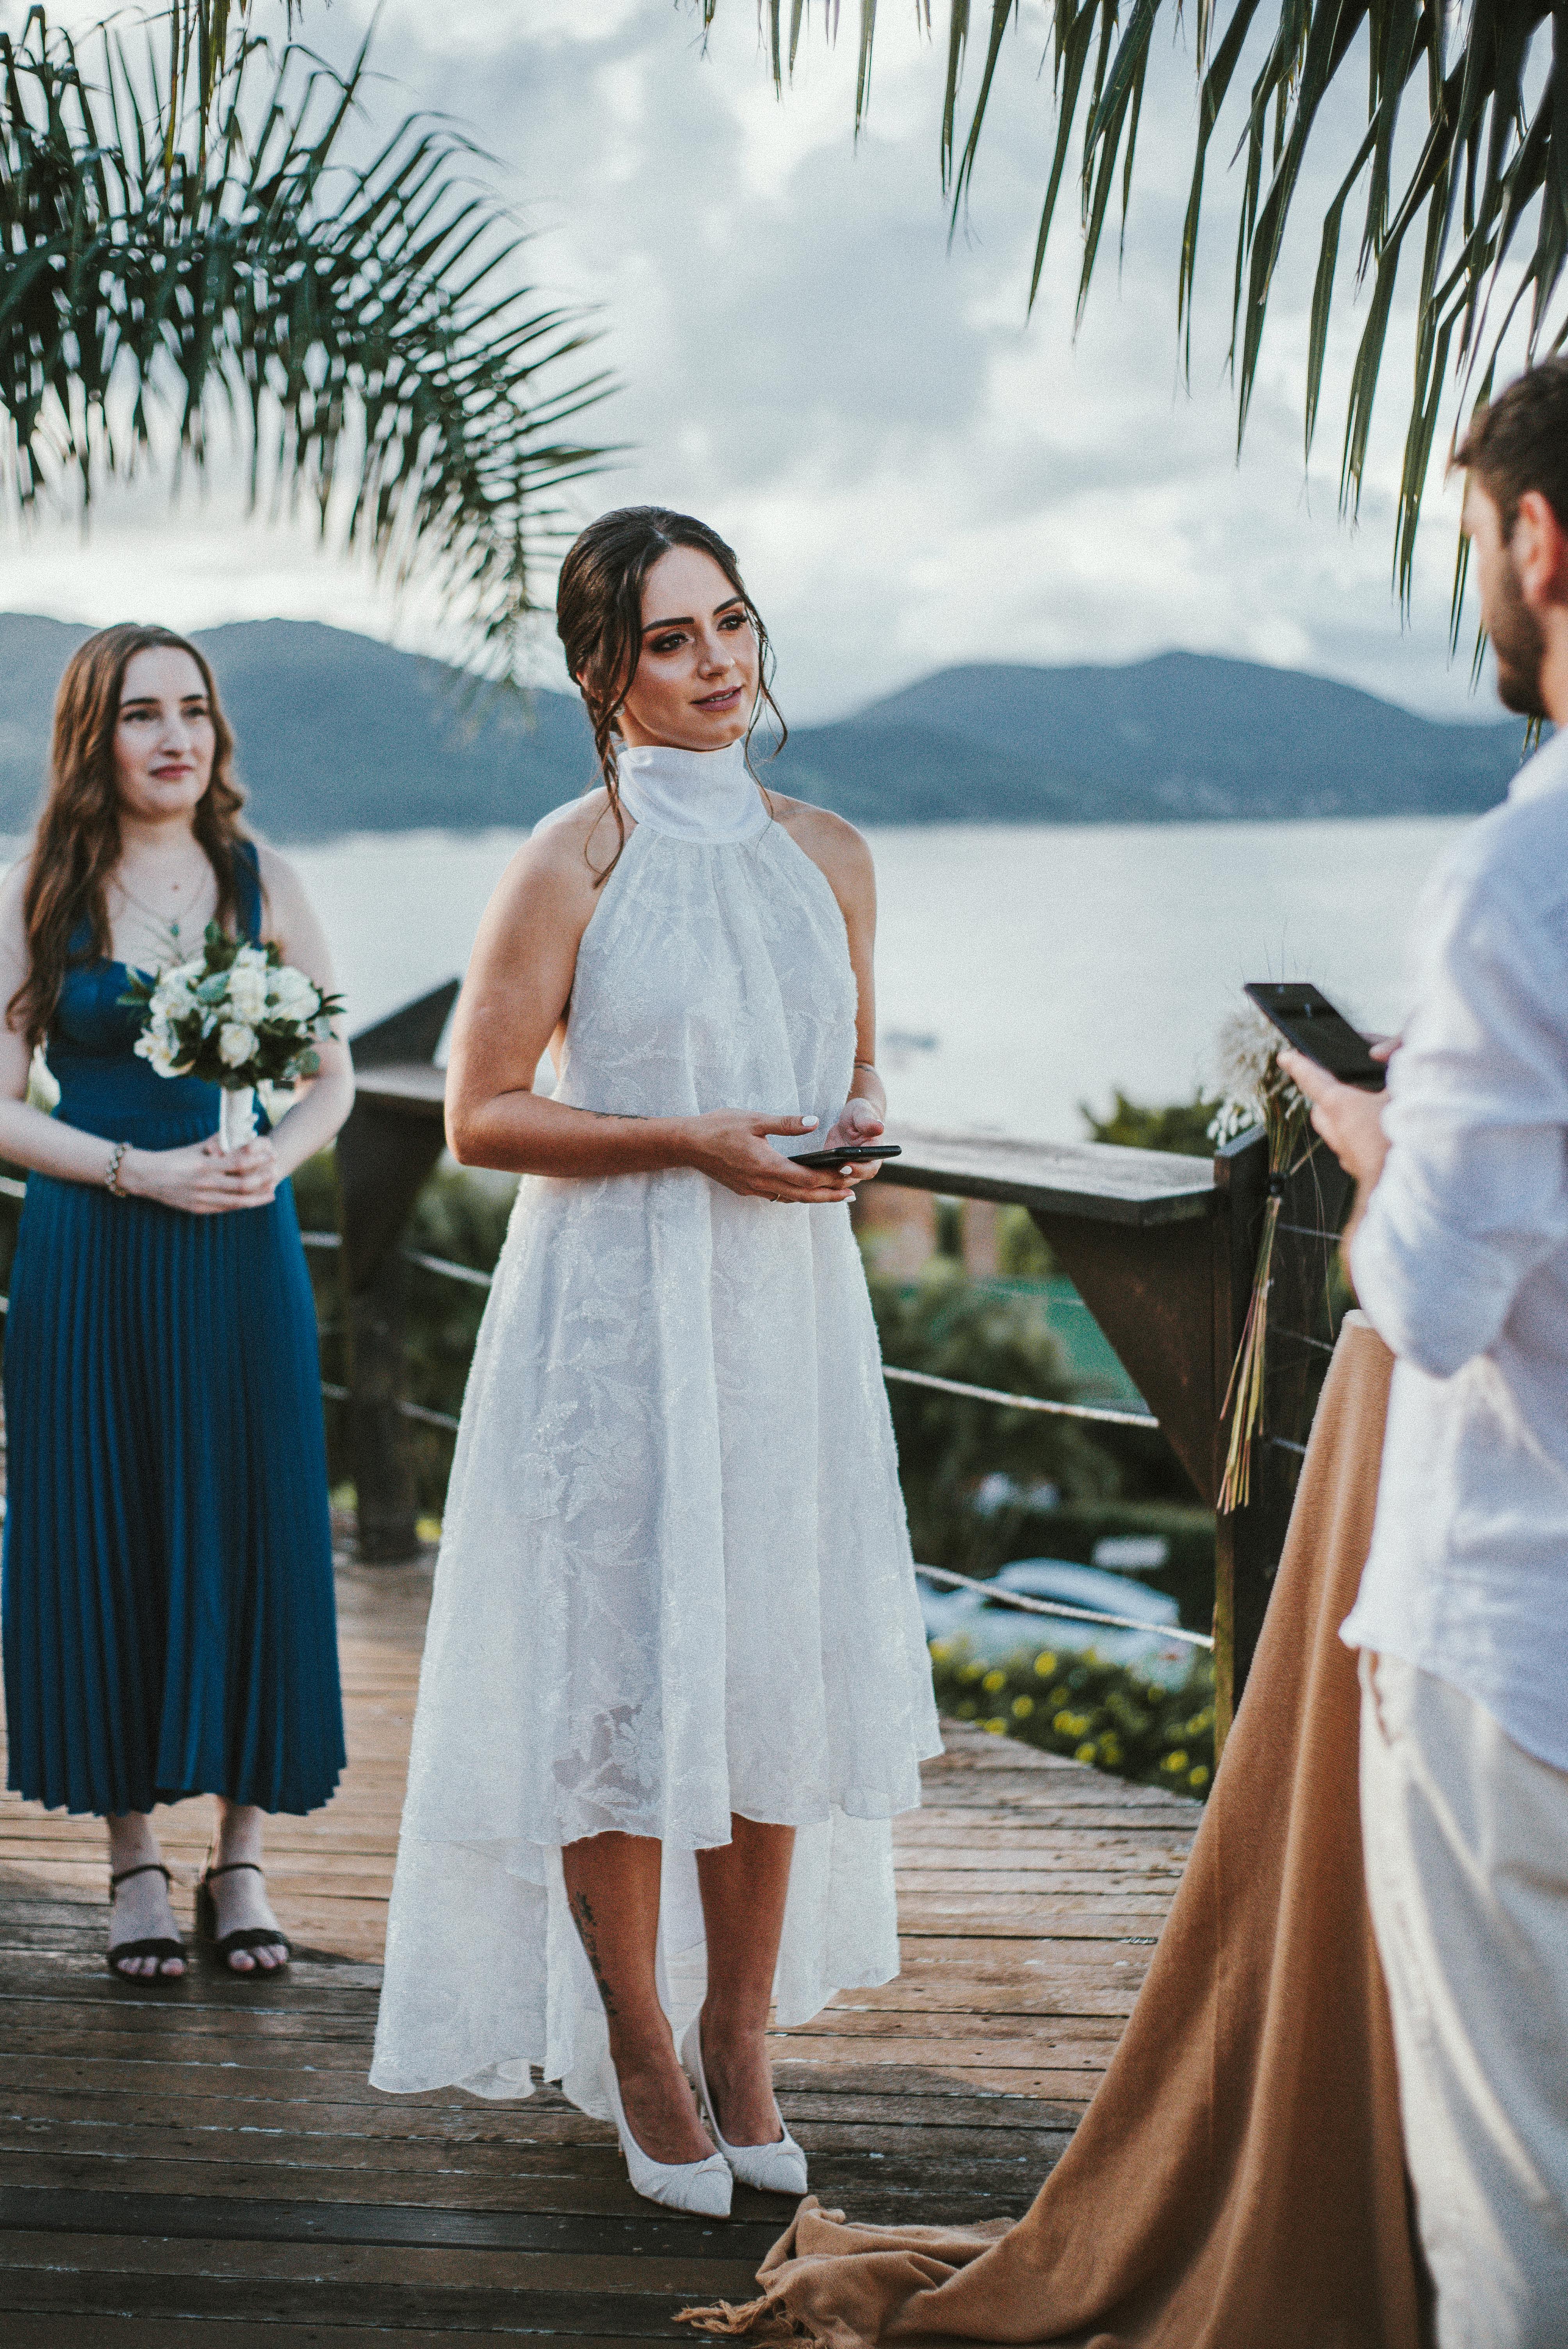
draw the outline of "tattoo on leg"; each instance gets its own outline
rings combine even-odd
[[[577,1893],[571,1896],[569,1904],[583,1948],[599,1991],[607,2021],[615,2019],[616,2011],[612,1991],[602,1966],[597,1950],[594,1920],[590,1901],[585,1894]]]

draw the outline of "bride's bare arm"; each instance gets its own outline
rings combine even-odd
[[[694,1168],[737,1193],[820,1205],[849,1197],[849,1186],[835,1172],[793,1168],[764,1138],[770,1133],[798,1135],[811,1131],[815,1120],[731,1108],[695,1117],[657,1118],[590,1112],[542,1097],[532,1090],[539,1061],[565,1020],[581,940],[601,896],[593,879],[614,847],[614,832],[597,793],[583,812],[552,825],[531,840],[510,864],[482,920],[457,1010],[448,1074],[445,1113],[449,1145],[459,1163],[515,1172],[586,1177]]]

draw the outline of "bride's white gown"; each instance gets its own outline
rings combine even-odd
[[[522,1182],[477,1345],[456,1449],[420,1683],[371,2079],[380,2088],[407,2092],[456,2083],[485,2096],[526,2096],[533,2066],[600,2117],[603,2013],[563,1898],[562,1846],[605,1829],[663,1839],[661,1991],[678,2036],[703,1996],[704,1945],[694,1853],[729,1841],[731,1812],[799,1828],[775,1992],[780,2025],[805,2023],[838,1987],[880,1984],[898,1971],[890,1819],[919,1804],[919,1762],[941,1750],[874,1326],[847,1207],[778,1206],[678,1170],[640,1176]],[[622,763],[626,807],[641,816],[588,924],[578,956],[557,1099],[602,1112],[683,1116],[727,1106],[834,1119],[850,1092],[857,992],[834,894],[746,777],[738,750],[711,755],[636,750]]]

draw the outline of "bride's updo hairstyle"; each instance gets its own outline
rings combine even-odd
[[[758,647],[758,692],[745,741],[748,769],[751,742],[763,708],[770,714],[777,735],[773,756],[787,739],[787,727],[770,691],[773,655],[769,633],[741,578],[734,552],[711,528],[691,515],[644,505],[611,511],[583,529],[562,563],[557,596],[557,633],[591,720],[600,769],[620,838],[615,855],[594,880],[601,886],[617,862],[626,836],[619,793],[616,755],[620,741],[617,719],[642,656],[643,594],[649,573],[665,554],[680,545],[709,554],[745,605]]]

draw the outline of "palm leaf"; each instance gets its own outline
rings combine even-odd
[[[1274,280],[1306,160],[1330,140],[1328,95],[1367,58],[1366,133],[1356,138],[1322,225],[1303,391],[1306,444],[1312,443],[1333,316],[1344,301],[1339,254],[1345,207],[1364,181],[1366,207],[1354,278],[1370,290],[1351,376],[1341,460],[1342,502],[1353,512],[1360,497],[1377,391],[1384,371],[1405,247],[1418,225],[1421,254],[1409,404],[1396,532],[1395,574],[1408,597],[1422,496],[1443,413],[1486,396],[1504,355],[1538,356],[1568,343],[1568,0],[1472,0],[1456,21],[1444,0],[1275,0],[1275,15],[1239,129],[1232,359],[1241,437],[1257,376]],[[1110,202],[1119,183],[1124,220],[1131,187],[1145,72],[1160,10],[1182,0],[1047,0],[1056,125],[1027,300],[1036,301],[1069,155],[1077,142],[1081,247],[1079,315],[1089,293]],[[979,80],[960,137],[973,20],[970,0],[950,0],[939,164],[957,218],[969,191],[984,124],[1008,52],[1033,77],[1033,47],[1006,38],[1021,22],[1017,0],[994,0]],[[1238,0],[1215,47],[1212,0],[1195,0],[1199,119],[1191,181],[1178,263],[1177,321],[1190,365],[1191,306],[1208,153],[1246,47],[1267,25],[1259,0]],[[765,0],[772,25],[775,79],[783,90],[810,0],[792,0],[787,64],[779,34],[782,0]],[[869,104],[875,0],[861,0],[855,101],[857,129]],[[828,34],[836,31],[837,0],[823,0]],[[1414,135],[1403,118],[1419,106],[1425,116]],[[917,0],[917,19],[929,26],[929,0]],[[708,24],[720,0],[699,0]]]
[[[365,162],[346,160],[366,53],[341,76],[292,44],[278,57],[248,37],[235,43],[207,104],[153,44],[144,58],[105,32],[89,74],[75,44],[35,6],[17,37],[0,35],[0,402],[10,422],[10,484],[24,509],[69,493],[88,508],[105,477],[129,474],[170,437],[179,469],[204,470],[213,423],[226,419],[248,461],[252,503],[314,503],[318,523],[399,583],[428,564],[451,594],[480,667],[510,678],[533,578],[565,527],[559,493],[607,453],[579,437],[578,418],[609,388],[603,374],[582,374],[579,356],[591,336],[579,316],[535,307],[516,270],[521,238],[478,179],[479,152],[445,121],[410,118]]]

